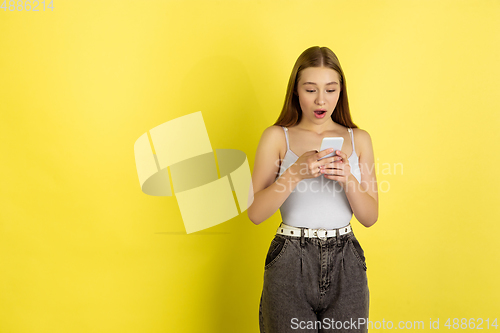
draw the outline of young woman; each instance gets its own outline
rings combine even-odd
[[[282,111],[274,125],[265,129],[258,145],[252,179],[254,194],[254,201],[247,211],[250,220],[258,225],[280,209],[282,221],[271,244],[265,261],[264,282],[260,306],[260,331],[268,333],[295,332],[366,332],[368,324],[369,294],[364,253],[350,226],[352,214],[367,228],[378,220],[378,195],[374,166],[374,155],[370,135],[352,122],[348,103],[345,76],[336,55],[327,47],[311,47],[303,52],[297,60],[291,74]],[[320,159],[332,152],[328,149],[319,151],[323,137],[344,137],[343,148],[332,157]]]

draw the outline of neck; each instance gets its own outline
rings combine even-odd
[[[338,124],[334,122],[330,117],[329,120],[321,124],[317,124],[306,120],[307,119],[302,119],[296,126],[301,129],[304,130],[314,132],[318,134],[321,134],[326,131],[338,129]]]

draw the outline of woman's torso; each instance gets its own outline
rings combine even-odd
[[[280,208],[283,222],[289,225],[300,227],[332,229],[344,227],[349,224],[352,217],[352,210],[342,186],[336,181],[328,179],[323,176],[301,180]],[[355,146],[354,137],[352,129],[342,127],[346,131],[326,131],[321,134],[307,132],[294,127],[288,128],[283,127],[287,145],[280,150],[280,164],[279,175],[297,161],[298,157],[307,151],[319,149],[323,137],[341,136],[345,139],[341,150],[347,155],[353,176],[360,182],[359,158]]]

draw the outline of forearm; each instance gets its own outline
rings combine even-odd
[[[345,188],[345,192],[349,202],[354,215],[358,221],[366,227],[370,227],[377,221],[378,217],[378,204],[377,200],[373,197],[364,189],[361,186],[357,180],[353,178],[352,180],[347,182],[347,188]]]
[[[277,211],[292,192],[300,180],[298,176],[293,174],[289,167],[275,182],[266,188],[254,194],[253,202],[247,210],[248,218],[255,224],[259,224],[261,223],[270,217]]]

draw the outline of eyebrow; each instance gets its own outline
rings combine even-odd
[[[338,85],[338,82],[333,81],[335,82],[330,82],[325,85]],[[312,82],[304,82],[303,85],[309,84],[316,85],[317,85],[316,83]]]

